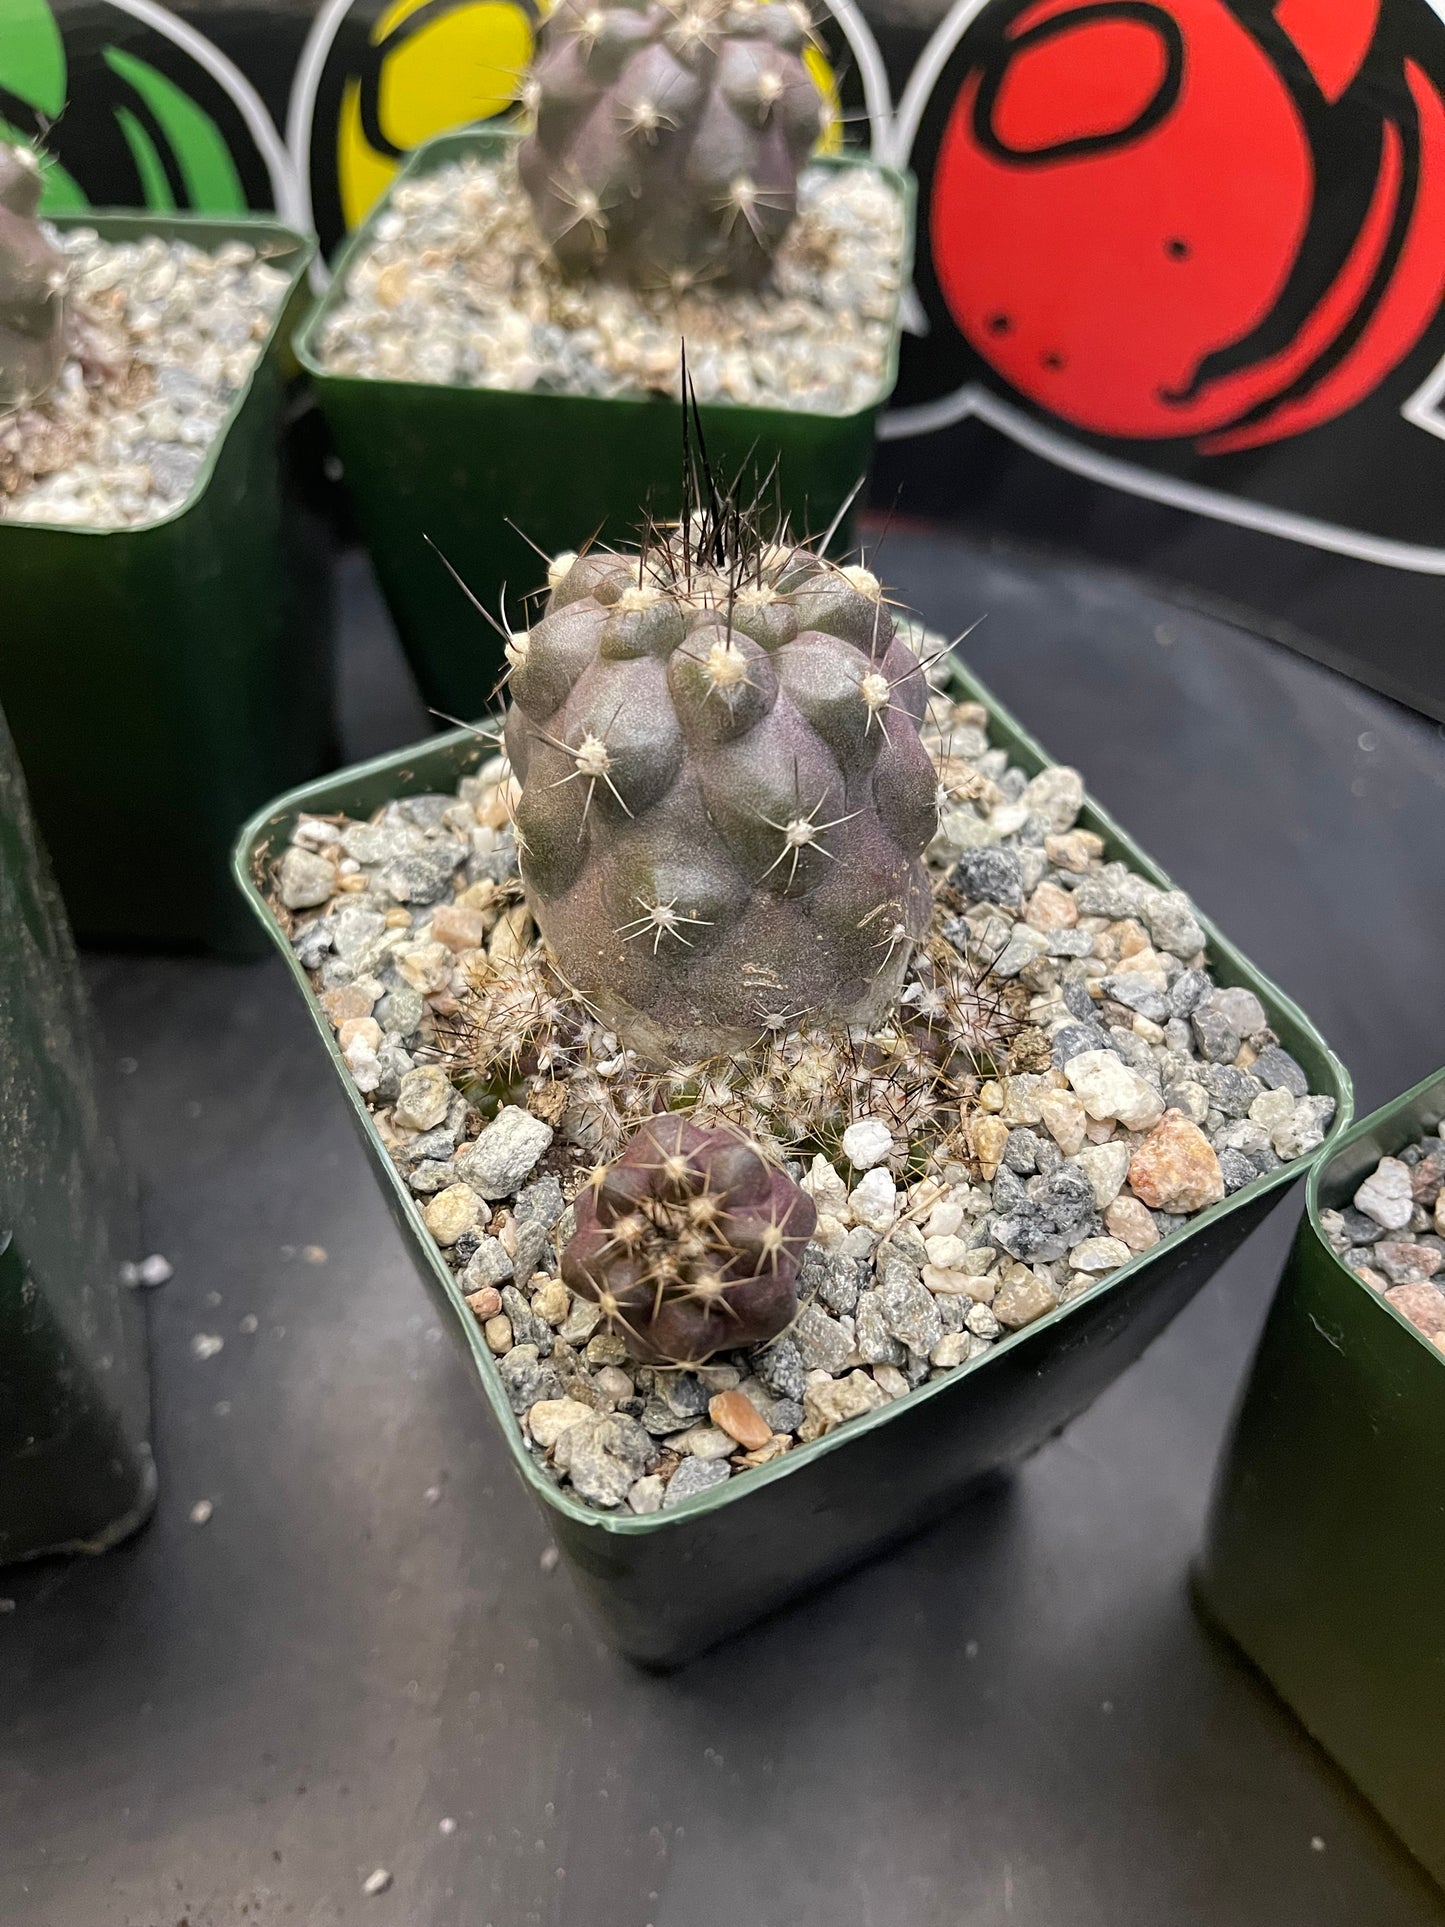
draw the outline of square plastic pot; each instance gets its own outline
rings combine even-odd
[[[941,1516],[975,1485],[1023,1459],[1076,1417],[1136,1357],[1278,1202],[1302,1167],[1285,1165],[1201,1214],[1157,1249],[1131,1260],[1093,1291],[997,1344],[981,1358],[769,1465],[647,1518],[599,1513],[549,1482],[528,1453],[482,1335],[348,1074],[330,1026],[264,896],[298,815],[343,812],[362,819],[396,796],[449,790],[488,752],[469,732],[456,732],[409,751],[378,759],[282,798],[244,831],[236,853],[237,880],[282,953],[306,1001],[418,1272],[477,1370],[481,1390],[503,1430],[516,1466],[613,1644],[644,1664],[669,1667]],[[1217,979],[1255,990],[1284,1043],[1309,1074],[1313,1090],[1336,1098],[1336,1134],[1351,1112],[1349,1076],[1302,1012],[1204,921]],[[1052,760],[968,673],[958,670],[958,695],[984,703],[992,715],[991,739],[1032,775]],[[1164,888],[1174,887],[1105,813],[1088,803],[1080,822],[1103,835],[1109,852]]]
[[[1445,1884],[1445,1355],[1337,1257],[1320,1227],[1320,1210],[1344,1206],[1383,1154],[1395,1154],[1445,1118],[1444,1070],[1356,1125],[1315,1165],[1307,1184],[1306,1207],[1222,1460],[1206,1541],[1195,1572],[1196,1598],[1207,1615],[1229,1633],[1435,1879]]]
[[[0,1564],[55,1551],[101,1551],[141,1524],[154,1504],[155,1476],[149,1444],[149,1393],[142,1305],[122,1281],[122,1264],[140,1255],[133,1192],[97,1100],[88,1034],[88,1013],[74,950],[52,877],[37,840],[13,746],[0,716]]]
[[[255,928],[236,903],[227,864],[237,826],[264,798],[327,767],[334,758],[330,663],[329,558],[316,526],[287,495],[281,448],[291,332],[301,308],[313,244],[269,219],[106,213],[63,218],[60,227],[95,227],[107,240],[128,241],[157,235],[211,249],[236,239],[265,250],[290,277],[289,290],[250,378],[239,392],[187,498],[163,519],[138,528],[104,529],[0,521],[0,576],[3,592],[0,693],[73,928],[83,940],[164,947],[207,947],[232,955],[260,955]]]
[[[297,336],[297,353],[319,396],[379,581],[423,695],[439,712],[471,720],[490,707],[502,664],[499,639],[451,578],[441,557],[455,567],[481,605],[496,617],[505,589],[514,620],[520,619],[523,595],[540,584],[546,569],[535,550],[551,555],[577,544],[579,532],[615,541],[631,536],[648,508],[663,518],[680,509],[680,410],[665,396],[612,399],[357,377],[327,372],[318,348],[326,319],[342,304],[350,266],[367,250],[399,187],[467,157],[494,161],[518,139],[503,129],[448,133],[419,148],[336,260],[333,283]],[[842,416],[712,402],[700,408],[708,454],[721,475],[768,470],[776,456],[782,501],[797,531],[824,532],[870,468],[877,415],[896,382],[899,326],[895,309],[888,362],[876,396],[864,409]],[[820,163],[833,169],[872,165],[893,184],[904,206],[908,241],[900,287],[910,280],[913,207],[912,177],[858,158],[834,157]],[[848,546],[846,516],[837,540]]]

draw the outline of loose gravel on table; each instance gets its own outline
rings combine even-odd
[[[105,528],[139,526],[171,514],[187,497],[236,396],[255,366],[289,284],[289,276],[244,242],[229,242],[212,251],[155,236],[124,242],[103,241],[92,229],[74,228],[50,235],[70,259],[68,309],[74,347],[56,387],[44,400],[0,419],[0,520]]]
[[[1321,1211],[1320,1222],[1333,1249],[1356,1274],[1445,1353],[1445,1140],[1444,1120],[1435,1133],[1425,1135],[1393,1156],[1384,1156],[1356,1190],[1349,1206]]]
[[[348,271],[344,301],[329,314],[320,334],[320,357],[330,373],[383,379],[610,397],[679,392],[681,341],[686,339],[689,375],[698,398],[834,414],[852,413],[876,399],[886,373],[900,288],[905,231],[903,205],[883,176],[868,168],[807,168],[800,179],[799,213],[779,251],[771,282],[755,292],[703,287],[680,297],[564,278],[547,255],[510,157],[502,162],[468,158],[400,186],[376,224],[372,244]]]
[[[716,1487],[982,1358],[1017,1331],[1098,1287],[1123,1265],[1177,1234],[1194,1214],[1322,1145],[1336,1109],[1279,1041],[1253,991],[1215,984],[1191,902],[1106,859],[1101,838],[1077,824],[1085,793],[1077,771],[1054,766],[1031,778],[988,742],[986,710],[939,696],[926,736],[968,798],[945,809],[928,861],[968,905],[950,941],[996,958],[995,975],[1025,992],[1040,1068],[979,1081],[976,1109],[944,1158],[879,1116],[855,1115],[835,1152],[791,1162],[820,1213],[800,1276],[801,1312],[782,1338],[689,1370],[641,1367],[557,1273],[609,1085],[626,1085],[631,1056],[598,1029],[581,1068],[550,1064],[545,1034],[532,1036],[538,1073],[479,1115],[436,1056],[476,985],[537,954],[529,915],[519,896],[509,814],[513,785],[504,758],[489,757],[450,794],[399,798],[366,823],[301,819],[275,873],[276,904],[392,1156],[479,1324],[526,1445],[546,1475],[600,1509],[654,1512]],[[1439,1256],[1430,1248],[1415,1262],[1432,1274]]]

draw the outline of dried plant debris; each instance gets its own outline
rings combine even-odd
[[[1445,1353],[1445,1140],[1444,1122],[1395,1155],[1383,1157],[1356,1190],[1349,1206],[1321,1211],[1320,1223],[1331,1245],[1348,1266]]]
[[[755,289],[702,284],[686,291],[640,289],[607,281],[575,282],[551,257],[517,177],[515,155],[500,162],[467,159],[401,185],[374,228],[371,244],[348,270],[344,300],[329,313],[320,334],[319,355],[330,373],[381,379],[609,397],[681,393],[679,345],[687,340],[689,372],[698,398],[837,415],[851,413],[875,401],[886,376],[901,282],[906,231],[903,205],[885,177],[871,167],[805,168],[798,184],[798,213],[778,248],[770,277]]]
[[[229,242],[212,251],[157,236],[126,242],[103,241],[92,228],[72,228],[50,236],[67,265],[66,313],[70,349],[55,384],[39,400],[0,414],[0,519],[98,528],[137,527],[172,514],[188,497],[239,390],[250,377],[289,285],[289,276],[245,242]]]
[[[1085,796],[1078,772],[1054,766],[1031,778],[988,742],[986,711],[935,692],[921,734],[939,772],[940,823],[926,855],[933,916],[890,1017],[868,1032],[779,1027],[740,1052],[662,1071],[643,1064],[568,989],[546,959],[521,895],[511,817],[519,789],[504,758],[483,747],[454,794],[400,797],[367,823],[301,819],[275,873],[275,903],[384,1140],[478,1320],[529,1448],[544,1473],[593,1506],[647,1513],[723,1483],[980,1358],[1014,1332],[1085,1293],[1215,1201],[1320,1146],[1335,1111],[1276,1038],[1254,993],[1214,984],[1191,903],[1106,859],[1101,839],[1076,823]],[[674,1111],[700,1127],[731,1125],[759,1144],[812,1201],[817,1221],[800,1261],[796,1320],[771,1342],[723,1350],[692,1370],[640,1363],[594,1301],[566,1285],[561,1257],[576,1229],[578,1193],[645,1126]]]

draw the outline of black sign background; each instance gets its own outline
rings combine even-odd
[[[920,195],[915,317],[877,465],[874,500],[1020,540],[1084,551],[1229,606],[1262,629],[1445,719],[1445,214],[1445,23],[1426,0],[966,0],[933,30],[868,23],[844,0],[847,31],[830,19],[825,37],[854,138],[868,138],[916,172]],[[148,129],[174,203],[196,205],[194,173],[130,78],[140,60],[190,95],[232,153],[236,202],[314,218],[328,247],[339,237],[344,213],[335,122],[347,72],[406,39],[392,0],[198,1],[166,11],[154,0],[0,0],[0,114],[26,131],[40,124],[34,46],[41,12],[56,23],[69,105],[47,135],[52,150],[91,201],[143,202],[149,193],[118,130],[117,108]],[[1407,282],[1434,288],[1401,353],[1376,356],[1358,400],[1309,426],[1229,452],[1210,452],[1211,432],[1171,433],[1167,406],[1142,434],[1103,433],[1086,418],[1122,397],[1132,373],[1094,381],[1072,350],[1105,332],[1137,362],[1138,394],[1186,395],[1190,315],[1129,248],[1169,246],[1205,310],[1227,312],[1260,263],[1238,238],[1239,211],[1283,193],[1306,209],[1272,306],[1222,338],[1199,335],[1196,373],[1245,388],[1277,360],[1289,379],[1255,386],[1236,418],[1247,427],[1296,401],[1307,410]],[[1375,220],[1378,257],[1315,348],[1304,352],[1312,317],[1347,280]],[[1018,348],[1042,308],[1059,334],[1029,360]],[[469,0],[425,0],[413,17],[422,28]],[[1073,407],[1049,407],[1048,354]],[[1069,168],[1096,183],[1078,219]]]

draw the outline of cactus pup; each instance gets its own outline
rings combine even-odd
[[[0,408],[20,408],[44,397],[59,377],[67,352],[65,293],[68,261],[47,237],[36,217],[42,187],[38,166],[28,149],[0,143]]]
[[[519,153],[520,175],[542,236],[560,265],[570,273],[596,272],[643,287],[681,294],[702,281],[748,286],[762,281],[797,210],[798,175],[819,135],[824,103],[803,59],[810,21],[797,0],[561,0],[542,28],[541,47],[523,90],[534,123]]]
[[[601,1306],[607,1325],[640,1361],[673,1365],[698,1364],[718,1350],[767,1342],[784,1330],[797,1312],[796,1276],[817,1216],[812,1199],[731,1128],[701,1128],[677,1114],[643,1124],[619,1159],[598,1171],[577,1200],[577,1228],[562,1257],[562,1277],[571,1289]]]

